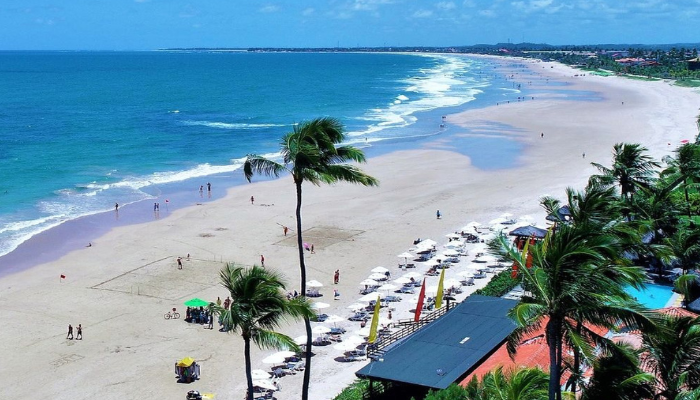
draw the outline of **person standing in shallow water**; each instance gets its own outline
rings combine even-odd
[[[437,210],[436,215],[437,219],[440,219],[441,217],[441,215],[440,210]]]

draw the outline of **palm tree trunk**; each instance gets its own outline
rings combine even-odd
[[[304,253],[302,233],[302,221],[301,217],[302,195],[302,181],[295,180],[297,199],[296,214],[298,251],[299,253],[300,277],[300,295],[306,296],[306,275]],[[312,337],[311,326],[309,318],[305,316],[304,320],[306,335],[307,336],[305,354],[305,365],[302,389],[302,400],[308,400],[310,380],[311,370],[311,361]]]
[[[580,348],[576,347],[572,349],[574,353],[573,368],[573,376],[571,388],[572,393],[576,394],[577,388],[577,384],[580,377]],[[582,323],[579,319],[576,326],[576,333],[580,336],[582,329]]]
[[[687,183],[685,183],[684,186],[684,191],[687,208],[688,216],[690,218],[692,217],[691,212],[689,197],[688,189],[687,187]]]
[[[246,400],[254,400],[253,391],[252,368],[251,364],[250,349],[250,338],[244,336],[244,350],[245,366],[247,386],[248,388],[246,396]]]
[[[548,395],[549,400],[557,400],[557,391],[560,385],[558,356],[557,351],[557,330],[555,326],[554,318],[550,316],[550,320],[546,326],[548,347],[549,347],[550,367]]]

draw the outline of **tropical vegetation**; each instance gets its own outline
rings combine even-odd
[[[365,155],[361,150],[353,146],[342,144],[345,138],[344,127],[337,118],[319,118],[293,126],[293,131],[283,136],[280,143],[281,162],[252,154],[247,156],[243,169],[248,182],[256,174],[279,177],[283,173],[287,173],[292,177],[296,192],[296,226],[300,273],[300,295],[306,295],[306,269],[304,255],[302,221],[302,183],[308,182],[318,186],[323,183],[330,184],[342,181],[367,186],[375,186],[379,183],[377,179],[365,173],[356,166],[346,162],[365,163]],[[303,379],[302,400],[308,400],[308,391],[310,382],[312,337],[310,318],[304,318],[307,338],[306,349],[306,366]]]
[[[263,349],[293,350],[298,352],[299,348],[292,338],[276,331],[285,321],[312,317],[314,313],[306,299],[302,297],[288,299],[284,291],[286,284],[279,274],[258,266],[247,268],[238,267],[233,264],[227,264],[220,272],[220,281],[229,293],[232,301],[227,309],[213,303],[209,307],[218,318],[226,331],[239,334],[244,342],[244,351],[246,378],[248,390],[246,400],[253,400],[253,384],[250,352],[252,343]]]

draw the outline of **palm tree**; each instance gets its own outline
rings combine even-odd
[[[650,332],[642,331],[643,368],[656,377],[656,392],[655,399],[677,400],[683,392],[697,391],[700,386],[700,327],[700,318],[664,316],[657,323],[659,329]],[[682,396],[689,396],[688,392]]]
[[[280,142],[282,162],[278,162],[256,155],[248,155],[243,168],[246,179],[250,181],[254,174],[278,177],[281,173],[286,172],[292,176],[296,190],[296,223],[301,285],[300,292],[303,296],[306,292],[306,272],[302,234],[302,183],[309,182],[318,186],[322,183],[330,184],[341,181],[359,184],[366,186],[378,186],[378,180],[366,174],[355,166],[343,163],[348,161],[365,162],[364,153],[355,147],[341,144],[345,138],[343,125],[336,118],[318,118],[295,126],[292,132],[285,135]],[[310,383],[312,335],[309,318],[305,318],[305,324],[307,337],[306,354],[307,364],[304,375],[302,394],[302,400],[308,400],[308,388]]]
[[[526,287],[530,290],[531,296],[524,296],[510,314],[518,326],[509,338],[508,349],[514,354],[523,335],[535,332],[544,324],[550,359],[549,384],[549,400],[561,400],[561,375],[563,363],[563,342],[571,343],[586,353],[591,353],[585,344],[594,338],[593,332],[576,325],[576,321],[611,327],[622,321],[629,324],[644,324],[648,321],[631,302],[631,298],[623,289],[622,281],[635,282],[642,278],[639,270],[623,266],[614,268],[619,271],[612,275],[610,265],[615,263],[621,253],[621,242],[613,235],[602,234],[592,235],[590,231],[579,229],[572,225],[558,225],[556,233],[547,237],[543,242],[537,243],[528,249],[532,262],[532,268],[527,267],[528,255],[520,252],[512,247],[503,236],[497,239],[500,244],[500,253],[515,263]]]
[[[677,230],[674,235],[663,239],[663,244],[667,246],[673,261],[673,265],[677,266],[682,269],[684,274],[688,271],[696,268],[700,257],[700,245],[698,242],[700,238],[700,230],[696,229],[692,230]]]
[[[244,341],[244,347],[245,367],[248,390],[246,399],[253,400],[253,386],[250,357],[251,341],[260,348],[267,349],[291,349],[298,352],[299,348],[289,336],[273,331],[288,319],[310,318],[315,314],[306,299],[302,297],[289,300],[284,293],[285,284],[281,277],[276,273],[257,266],[245,269],[228,263],[220,272],[221,283],[228,291],[232,300],[230,307],[226,309],[217,305],[210,305],[226,330],[240,334]]]
[[[614,145],[613,154],[613,166],[609,168],[597,163],[592,163],[593,166],[597,167],[602,174],[592,176],[591,180],[606,185],[618,184],[620,186],[621,196],[628,203],[633,198],[638,186],[646,187],[654,180],[655,170],[660,165],[645,153],[649,150],[639,144],[618,143]]]
[[[640,351],[636,350],[629,345],[623,344],[614,347],[608,354],[602,355],[593,362],[593,375],[582,396],[582,400],[596,400],[600,399],[615,400],[630,400],[647,399],[653,397],[653,387],[654,377],[650,374],[642,372],[639,367],[639,361]]]
[[[665,156],[663,161],[667,163],[667,168],[662,171],[662,176],[670,176],[674,181],[672,187],[682,184],[687,208],[688,218],[692,217],[689,194],[688,188],[700,181],[700,145],[693,143],[687,143],[677,149],[675,157]]]
[[[537,368],[523,368],[504,373],[502,367],[499,367],[485,375],[480,381],[475,377],[466,385],[464,398],[471,400],[539,400],[547,396],[548,377],[546,373]]]

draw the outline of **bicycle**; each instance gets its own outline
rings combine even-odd
[[[176,308],[174,308],[173,307],[172,312],[168,312],[164,314],[164,318],[167,320],[172,319],[178,319],[180,318],[180,314],[176,311]]]

